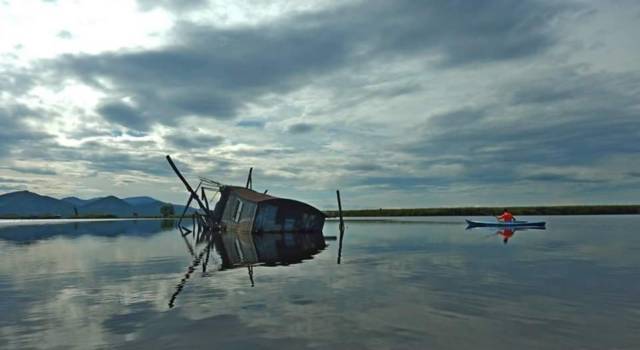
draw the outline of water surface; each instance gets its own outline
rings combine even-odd
[[[640,349],[640,277],[640,216],[596,216],[592,217],[547,217],[547,230],[526,230],[507,233],[489,229],[465,230],[463,217],[446,217],[348,221],[341,265],[337,265],[337,241],[327,241],[327,248],[312,251],[295,261],[265,264],[245,259],[229,267],[215,247],[190,235],[183,238],[170,224],[159,221],[92,222],[28,225],[0,224],[0,349],[51,348],[92,348],[149,349],[173,348],[348,349],[381,348],[406,349],[424,348],[525,349]],[[325,227],[325,235],[336,235],[337,223],[329,221]]]

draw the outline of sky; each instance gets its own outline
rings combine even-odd
[[[201,175],[228,184],[243,185],[252,166],[254,189],[305,201],[322,209],[336,208],[335,190],[340,188],[345,208],[378,208],[640,203],[640,1],[598,1],[444,1],[373,0],[363,1],[306,1],[122,0],[100,1],[60,0],[0,0],[0,193],[27,190],[60,198],[71,195],[88,198],[113,194],[122,197],[144,195],[178,203],[186,201],[186,191],[163,158],[169,153],[193,186]]]

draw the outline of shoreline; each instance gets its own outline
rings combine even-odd
[[[369,209],[347,210],[342,211],[343,217],[397,217],[401,216],[405,217],[420,216],[496,216],[501,214],[505,207],[453,207],[451,208],[414,208],[392,209]],[[515,216],[538,216],[561,215],[635,215],[640,214],[640,205],[566,205],[562,206],[526,206],[508,207],[510,211]],[[333,210],[324,212],[329,218],[338,217],[338,211]]]
[[[449,208],[418,208],[368,209],[342,210],[343,217],[410,217],[431,216],[435,217],[442,216],[498,216],[505,207],[451,207]],[[551,206],[521,206],[507,207],[516,216],[544,216],[567,215],[640,215],[640,204],[637,205],[573,205]],[[106,216],[84,217],[61,217],[33,216],[31,217],[0,217],[0,222],[21,221],[25,222],[52,221],[67,221],[71,222],[94,221],[139,220],[177,220],[180,216],[162,217],[124,217]],[[339,215],[337,210],[324,211],[328,218],[335,218]]]

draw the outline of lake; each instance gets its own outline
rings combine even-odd
[[[337,262],[337,241],[329,240],[326,248],[308,252],[308,256],[270,266],[228,265],[216,247],[191,235],[183,237],[170,222],[147,220],[26,224],[22,222],[0,223],[0,348],[152,349],[209,348],[234,349],[419,349],[640,349],[640,215],[622,216],[568,216],[528,218],[547,220],[547,229],[500,232],[494,229],[466,230],[463,217],[436,217],[348,220],[340,266]],[[328,220],[324,230],[325,235],[336,236],[337,222]]]

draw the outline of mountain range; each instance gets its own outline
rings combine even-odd
[[[28,191],[19,191],[0,195],[0,217],[9,218],[40,217],[65,217],[63,218],[102,216],[119,217],[154,217],[161,216],[160,209],[167,204],[173,206],[175,215],[180,215],[184,209],[184,206],[163,202],[147,196],[122,198],[111,196],[83,199],[75,197],[67,197],[58,199]],[[189,211],[194,212],[190,207]]]

